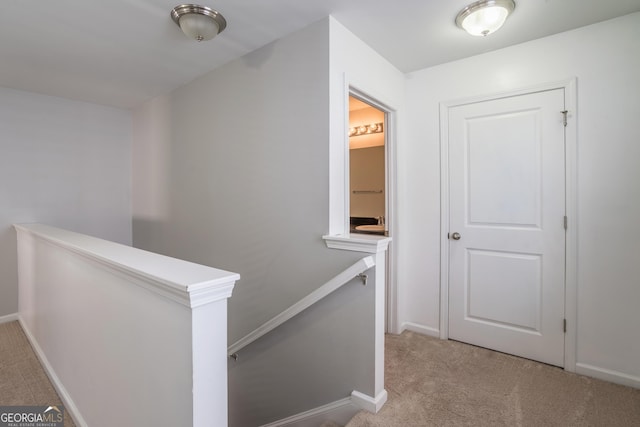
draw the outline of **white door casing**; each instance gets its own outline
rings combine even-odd
[[[395,141],[396,127],[396,113],[393,108],[372,97],[362,90],[352,86],[348,86],[347,95],[347,105],[348,97],[352,96],[384,113],[385,177],[385,228],[387,236],[397,239],[398,230],[396,212],[396,145]],[[398,317],[398,296],[396,267],[397,263],[397,254],[393,239],[389,244],[386,253],[386,267],[387,275],[386,279],[385,322],[385,332],[392,333],[400,333],[400,327]],[[347,225],[345,230],[349,230],[350,203],[349,198],[350,184],[347,179],[345,189],[347,196],[345,200]],[[350,177],[348,156],[347,156],[345,176]],[[345,152],[349,153],[349,140],[347,136]],[[346,122],[348,131],[349,116],[347,113]]]
[[[449,337],[458,340],[564,367],[565,269],[565,146],[563,116],[561,112],[565,109],[564,89],[554,89],[454,106],[448,109],[449,233],[460,233],[460,240],[449,240]]]

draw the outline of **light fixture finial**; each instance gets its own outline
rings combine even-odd
[[[210,40],[225,29],[227,24],[225,18],[217,11],[209,7],[192,4],[182,4],[173,8],[171,12],[171,18],[181,29],[187,36],[197,41]]]
[[[502,26],[509,15],[515,8],[515,4],[514,0],[480,0],[469,5],[459,12],[456,18],[456,24],[470,34],[476,36],[485,36],[496,31]]]

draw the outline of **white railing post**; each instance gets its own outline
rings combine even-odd
[[[369,253],[373,254],[375,265],[375,318],[374,343],[375,361],[374,384],[374,395],[370,396],[354,391],[352,397],[358,406],[370,412],[377,413],[387,400],[387,393],[384,387],[384,349],[385,331],[386,273],[386,254],[391,238],[382,236],[361,234],[334,235],[322,236],[328,248]]]
[[[375,254],[375,262],[376,266],[375,273],[375,361],[375,383],[374,387],[375,391],[375,414],[379,411],[387,400],[387,394],[384,383],[384,365],[385,343],[385,326],[386,320],[385,316],[386,290],[386,245],[383,250],[378,250]]]

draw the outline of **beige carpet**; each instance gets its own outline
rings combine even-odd
[[[389,400],[377,415],[359,412],[347,427],[477,426],[595,426],[601,427],[628,426],[640,426],[640,390],[621,386],[566,372],[558,368],[452,341],[445,341],[406,331],[401,335],[386,335],[386,389],[389,394]]]
[[[26,405],[45,406],[63,405],[61,401],[39,362],[24,333],[18,322],[0,323],[0,406],[22,406]],[[64,427],[70,427],[75,425],[66,410],[64,416]]]
[[[486,426],[596,426],[601,427],[640,426],[640,390],[625,387],[565,372],[558,368],[452,341],[444,341],[405,331],[402,335],[388,335],[386,346],[386,387],[390,398],[379,414],[359,413],[347,427]],[[60,405],[61,401],[39,363],[18,322],[0,324],[0,405]],[[65,411],[65,427],[73,427],[74,423]]]

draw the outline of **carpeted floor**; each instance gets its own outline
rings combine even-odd
[[[407,331],[400,335],[386,335],[386,389],[389,394],[389,400],[378,414],[358,413],[346,427],[488,426],[596,426],[601,427],[640,426],[640,390],[569,373],[559,368],[453,341],[444,341]]]
[[[62,405],[61,401],[39,362],[22,329],[17,321],[0,324],[0,406],[49,406]],[[66,410],[64,416],[64,427],[70,427],[76,426]]]
[[[520,358],[452,341],[445,341],[405,331],[402,335],[386,335],[386,388],[389,393],[389,400],[378,414],[358,413],[347,427],[490,426],[562,426],[627,427],[640,425],[640,390],[621,386],[565,372],[561,369]],[[18,322],[0,323],[0,405],[61,405],[60,400],[30,346]],[[75,426],[65,411],[65,427]]]

